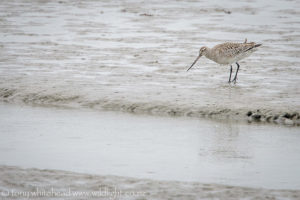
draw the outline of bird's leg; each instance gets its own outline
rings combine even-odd
[[[230,74],[228,83],[232,82],[231,81],[232,69],[232,65],[230,65]]]
[[[240,66],[236,61],[237,68],[235,76],[233,80],[231,80],[235,82],[233,83],[236,83],[238,71],[239,71]]]

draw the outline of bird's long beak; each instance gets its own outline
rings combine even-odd
[[[200,54],[192,64],[187,70],[188,72],[190,70],[199,59],[202,55]]]

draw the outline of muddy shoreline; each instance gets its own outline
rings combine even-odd
[[[13,185],[15,194],[14,199],[23,199],[25,194],[39,190],[40,196],[36,195],[33,199],[64,199],[85,198],[98,199],[149,199],[164,199],[168,198],[175,199],[205,199],[209,198],[230,199],[240,199],[244,198],[255,199],[266,199],[279,198],[298,199],[300,195],[300,190],[274,190],[259,188],[251,188],[230,186],[206,183],[170,181],[158,181],[146,179],[139,179],[126,177],[112,176],[103,176],[70,172],[57,170],[44,170],[33,168],[22,168],[2,165],[0,168],[1,182],[0,193],[3,199],[7,199],[11,198],[11,186]],[[49,196],[43,195],[42,191],[52,191],[56,191],[57,195]],[[111,192],[101,193],[93,193],[104,189]],[[118,197],[117,193],[112,193],[117,190],[122,192]],[[127,191],[130,195],[124,196]],[[75,192],[77,192],[77,196],[74,198]],[[63,195],[64,191],[67,194]]]
[[[126,1],[119,2],[97,1],[29,1],[4,1],[0,3],[0,101],[50,106],[80,107],[159,115],[203,117],[222,119],[235,119],[255,122],[283,124],[291,126],[299,126],[300,100],[300,61],[299,57],[300,35],[295,33],[300,32],[298,5],[297,0],[287,1],[276,0],[272,3],[256,1],[241,2],[232,0],[225,5],[214,2],[183,1],[179,2],[170,0],[162,2]],[[218,65],[204,58],[200,59],[196,66],[187,73],[186,70],[197,55],[201,45],[210,47],[223,42],[243,42],[245,38],[263,45],[258,51],[240,63],[239,79],[236,85],[227,83],[229,67]]]
[[[99,100],[88,102],[79,96],[64,96],[64,94],[46,95],[46,96],[39,94],[29,94],[22,96],[18,95],[17,90],[0,89],[0,100],[3,102],[32,105],[37,106],[47,106],[77,108],[86,108],[94,110],[117,111],[138,114],[147,114],[151,115],[176,117],[185,116],[195,118],[206,118],[220,120],[227,120],[246,121],[250,123],[270,123],[279,125],[294,126],[300,126],[300,115],[296,110],[284,111],[268,109],[256,109],[250,110],[246,108],[233,109],[214,106],[212,107],[186,107],[186,105],[177,105],[173,103],[161,102],[150,102],[152,103],[144,102],[128,102],[125,100],[119,101]]]

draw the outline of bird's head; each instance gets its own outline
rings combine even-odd
[[[206,55],[208,48],[205,46],[204,46],[200,48],[198,57],[196,59],[188,69],[187,71],[189,71],[199,59],[202,55]]]
[[[204,46],[200,48],[199,52],[199,56],[205,55],[207,51],[208,48],[205,46]]]

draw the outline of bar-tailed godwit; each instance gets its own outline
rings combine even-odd
[[[212,48],[209,48],[205,46],[201,48],[200,47],[199,55],[196,59],[188,69],[187,71],[189,71],[199,59],[203,54],[206,58],[207,58],[219,64],[224,65],[230,65],[230,70],[229,83],[232,82],[236,83],[237,79],[237,76],[240,66],[238,62],[246,57],[247,57],[255,51],[257,50],[257,47],[261,46],[261,44],[257,44],[253,42],[247,43],[247,39],[245,39],[244,43],[229,43],[229,42],[217,45]],[[231,80],[232,70],[232,64],[236,62],[237,68],[236,73],[234,78],[235,79]]]

